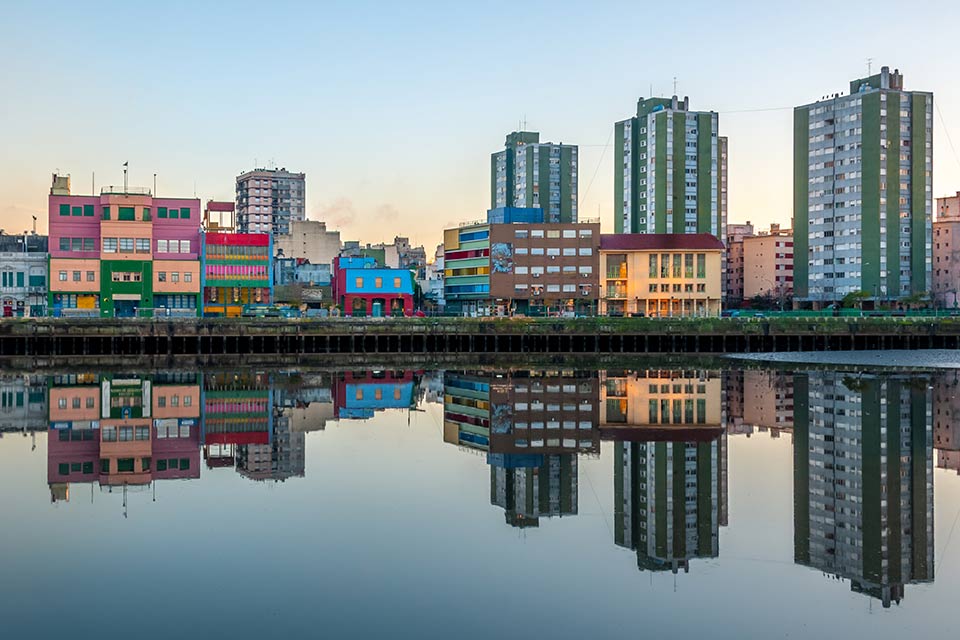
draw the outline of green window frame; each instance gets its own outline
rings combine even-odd
[[[82,474],[88,475],[93,473],[93,461],[85,461],[82,465]]]
[[[134,472],[135,468],[135,462],[134,458],[119,458],[117,461],[117,473],[130,473]]]
[[[648,403],[648,410],[649,414],[648,419],[649,424],[657,424],[658,405],[658,401],[655,399],[650,399]]]
[[[146,472],[150,471],[151,467],[151,458],[149,457],[143,457],[142,460],[142,469],[145,473]]]
[[[672,268],[673,278],[680,278],[682,275],[682,254],[673,254],[672,256],[673,270]]]
[[[59,207],[59,215],[62,216],[69,216],[70,214],[70,205],[68,204],[60,204]]]
[[[158,207],[158,218],[166,218],[169,216],[167,215],[168,211],[166,207]]]
[[[700,252],[697,256],[697,278],[705,278],[706,276],[705,269],[706,271],[706,255]]]
[[[94,204],[88,204],[83,206],[83,217],[94,217]]]
[[[70,467],[69,463],[59,463],[58,468],[58,475],[70,475]]]
[[[25,281],[24,272],[17,272],[16,277],[16,286],[19,287],[23,287]]]
[[[180,467],[179,465],[180,470],[189,470],[190,466],[190,462],[189,458],[180,458],[179,463]]]
[[[104,474],[110,474],[110,459],[100,459],[100,472]]]
[[[167,469],[167,463],[166,459],[158,459],[157,471],[166,471]]]
[[[73,206],[72,209],[72,216],[78,217],[82,217],[83,213],[83,207],[81,206]]]
[[[176,219],[179,218],[179,211],[178,209],[174,209],[170,208],[172,209],[168,209],[168,218],[172,219]]]
[[[105,220],[109,220],[111,219],[110,210],[110,206],[103,206],[102,209],[102,219]]]
[[[143,210],[143,221],[151,221],[151,208],[147,207],[146,206]]]
[[[180,214],[180,219],[189,219],[191,211],[190,208],[182,208],[179,210]]]
[[[123,221],[135,221],[135,211],[134,207],[118,207],[118,220]]]
[[[697,424],[706,424],[706,399],[697,399],[696,402],[697,417],[696,420]]]

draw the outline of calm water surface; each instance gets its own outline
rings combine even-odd
[[[960,588],[960,400],[957,371],[900,374],[863,370],[665,369],[579,370],[176,371],[0,374],[0,637],[524,637],[892,637],[946,635]]]

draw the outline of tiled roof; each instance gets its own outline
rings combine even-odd
[[[723,243],[711,234],[700,233],[697,234],[601,234],[600,250],[723,250]]]

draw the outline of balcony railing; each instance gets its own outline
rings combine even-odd
[[[115,186],[111,185],[102,187],[101,191],[101,195],[127,195],[152,196],[151,189],[144,187]]]

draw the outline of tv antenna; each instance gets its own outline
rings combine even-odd
[[[872,75],[872,68],[873,58],[869,56],[866,60],[868,68],[868,76]]]
[[[677,96],[677,78],[675,75],[673,78],[673,94]]]

